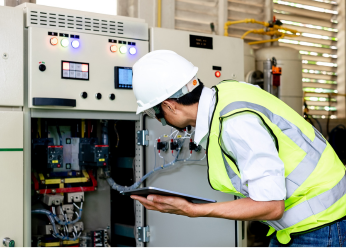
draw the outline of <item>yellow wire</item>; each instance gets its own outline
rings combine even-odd
[[[82,119],[81,126],[81,138],[84,138],[85,130],[85,121],[86,120]]]

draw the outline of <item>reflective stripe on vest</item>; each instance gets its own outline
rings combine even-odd
[[[282,117],[273,113],[265,107],[253,103],[245,102],[234,102],[229,104],[220,112],[220,116],[226,115],[228,113],[238,109],[245,109],[243,108],[259,111],[264,115],[274,124],[280,128],[283,133],[287,136],[294,142],[303,150],[307,153],[304,158],[292,172],[285,178],[286,186],[286,199],[288,199],[302,183],[306,180],[316,167],[326,146],[326,141],[319,132],[314,127],[315,134],[315,138],[313,142],[295,125],[288,121]]]
[[[239,177],[233,170],[229,165],[223,153],[222,154],[223,160],[225,165],[228,176],[230,179],[232,184],[236,190],[237,191],[240,193],[244,194],[247,198],[248,196],[248,192],[247,188],[246,190],[242,189],[241,180]],[[244,187],[246,188],[246,186]]]
[[[346,194],[346,176],[343,176],[339,183],[332,188],[333,189],[328,190],[323,193],[303,202],[288,210],[284,212],[283,216],[280,220],[276,221],[267,221],[266,224],[268,224],[278,231],[290,227],[311,216],[319,213],[327,209],[331,206]]]

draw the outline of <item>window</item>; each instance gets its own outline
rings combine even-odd
[[[335,95],[328,95],[328,93],[337,93],[337,22],[337,1],[329,0],[273,0],[274,4],[274,14],[286,27],[295,29],[301,32],[301,36],[297,37],[284,38],[279,40],[280,46],[286,46],[294,48],[298,50],[302,56],[303,70],[303,89],[305,92],[305,100],[308,106],[310,114],[317,118],[325,118],[330,114],[332,118],[337,118],[337,99]]]
[[[95,1],[77,0],[61,0],[57,1],[47,0],[36,0],[36,4],[44,5],[54,7],[64,8],[77,10],[81,11],[85,11],[99,13],[103,14],[116,15],[117,11],[117,1],[113,0],[99,0]]]
[[[4,6],[4,0],[0,0],[0,6]]]

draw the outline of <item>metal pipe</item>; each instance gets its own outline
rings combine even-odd
[[[270,59],[268,59],[263,62],[263,66],[264,84],[264,90],[268,92],[268,93],[272,93],[272,63]]]

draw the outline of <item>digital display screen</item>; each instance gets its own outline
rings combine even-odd
[[[130,67],[114,67],[115,79],[115,88],[128,89],[132,89],[132,68]]]
[[[90,72],[89,63],[76,62],[68,61],[62,61],[61,77],[64,79],[81,80],[89,80],[89,76]]]
[[[213,39],[212,37],[198,36],[194,35],[190,35],[190,47],[200,48],[209,49],[213,49]]]

